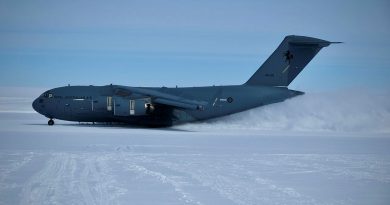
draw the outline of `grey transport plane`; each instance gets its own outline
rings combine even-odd
[[[291,90],[287,87],[322,48],[338,42],[332,42],[310,37],[290,35],[286,37],[272,54],[249,79],[248,81],[240,85],[175,88],[159,87],[134,87],[118,85],[94,86],[68,86],[51,89],[40,95],[32,104],[33,108],[39,113],[49,118],[48,125],[54,125],[53,119],[81,122],[116,122],[144,126],[159,127],[170,126],[188,122],[211,119],[247,110],[253,108],[282,101],[303,94],[303,92]]]

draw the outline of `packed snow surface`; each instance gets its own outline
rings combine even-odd
[[[325,94],[307,94],[281,103],[263,107],[219,119],[161,129],[148,129],[130,126],[81,124],[56,120],[56,125],[48,127],[46,118],[32,111],[31,106],[33,96],[20,95],[12,96],[3,92],[0,98],[0,204],[199,204],[386,204],[390,204],[390,104],[388,95],[331,93]]]

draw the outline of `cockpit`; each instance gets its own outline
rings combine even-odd
[[[40,97],[47,98],[53,98],[54,95],[49,91],[44,92],[43,95],[42,93]]]
[[[34,101],[32,105],[34,109],[35,110],[39,113],[46,115],[47,113],[47,103],[48,99],[53,98],[54,96],[54,95],[50,90],[43,93],[36,99]]]

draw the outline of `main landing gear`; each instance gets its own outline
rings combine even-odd
[[[54,120],[52,119],[51,118],[48,122],[49,127],[50,126],[54,125]]]

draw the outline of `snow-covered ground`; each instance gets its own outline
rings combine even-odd
[[[370,94],[364,95],[335,93],[321,94],[309,94],[276,104],[216,120],[161,129],[146,129],[134,127],[81,124],[56,120],[56,126],[46,126],[47,119],[33,112],[30,105],[33,97],[42,91],[38,90],[24,95],[2,91],[0,99],[0,204],[225,204],[390,204],[390,100],[389,95]]]

